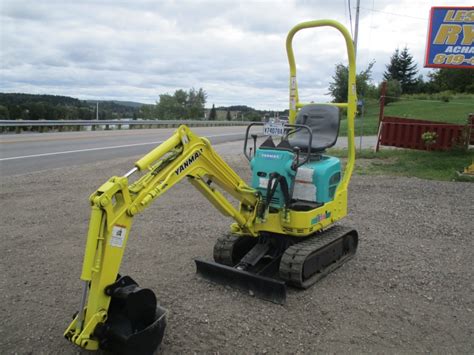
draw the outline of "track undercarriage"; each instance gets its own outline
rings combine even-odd
[[[278,235],[265,235],[259,238],[255,238],[232,235],[225,235],[219,238],[214,247],[214,263],[200,260],[196,260],[197,272],[205,278],[211,281],[234,286],[260,298],[271,301],[275,303],[284,304],[286,300],[286,285],[304,289],[308,288],[319,280],[345,263],[355,254],[358,243],[358,235],[355,230],[344,226],[337,225],[326,230],[317,232],[305,238],[300,238]]]

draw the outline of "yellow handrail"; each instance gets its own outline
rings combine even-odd
[[[286,48],[290,68],[289,91],[289,123],[294,124],[298,109],[306,105],[299,102],[298,90],[296,78],[296,67],[292,43],[294,35],[299,31],[303,29],[328,26],[335,28],[342,34],[345,40],[348,56],[349,65],[348,88],[348,103],[331,103],[331,105],[344,108],[347,107],[347,115],[348,159],[343,179],[337,190],[347,189],[348,184],[353,171],[355,158],[354,129],[354,120],[356,112],[357,103],[356,84],[355,52],[353,41],[348,31],[343,25],[336,21],[332,20],[315,20],[301,23],[295,26],[289,31],[286,41]]]

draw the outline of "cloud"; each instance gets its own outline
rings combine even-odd
[[[249,1],[86,1],[70,2],[47,0],[34,2],[17,0],[4,0],[1,5],[1,44],[0,90],[6,92],[23,92],[61,94],[87,99],[107,99],[132,100],[150,103],[155,102],[160,94],[181,88],[202,87],[208,92],[208,105],[229,105],[244,104],[259,108],[282,109],[288,106],[288,66],[285,49],[286,32],[297,23],[311,19],[328,18],[337,20],[349,27],[349,14],[346,0],[332,1]],[[358,61],[361,70],[375,58],[374,79],[379,81],[391,54],[398,47],[408,46],[421,68],[423,57],[429,7],[435,5],[452,5],[453,1],[435,1],[431,4],[404,0],[395,4],[387,0],[361,4]],[[347,61],[343,39],[333,29],[322,29],[298,33],[294,41],[301,101],[328,101],[327,88],[337,63]],[[468,1],[456,1],[456,5],[466,5]],[[352,21],[356,12],[352,8]]]

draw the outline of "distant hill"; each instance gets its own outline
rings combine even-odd
[[[96,115],[96,101],[90,100],[80,100],[76,98],[66,96],[50,95],[39,95],[19,93],[0,93],[0,119],[17,119],[32,120],[45,119],[49,120],[68,119],[80,119],[84,120],[95,119]],[[144,104],[136,102],[126,101],[99,101],[99,119],[136,118],[140,115],[140,110]]]
[[[256,109],[245,105],[234,105],[230,106],[222,106],[216,107],[216,120],[224,120],[228,119],[238,121],[242,120],[249,121],[261,121],[265,117],[275,117],[276,115],[283,116],[288,116],[288,110],[283,111],[261,110]],[[205,111],[205,118],[209,119],[211,109],[207,108]]]
[[[89,120],[96,118],[97,100],[81,100],[72,97],[55,95],[39,95],[20,93],[0,93],[0,119],[10,119],[37,120],[41,119],[52,120],[68,119],[72,120],[76,119]],[[99,119],[103,120],[108,119],[133,118],[156,119],[156,106],[132,101],[111,100],[107,101],[99,100]],[[264,116],[272,117],[278,112],[257,110],[251,107],[243,105],[235,105],[226,107],[217,107],[217,120],[223,120],[228,119],[237,120],[260,121]],[[205,109],[205,117],[208,118],[210,109]],[[280,115],[285,114],[285,112],[279,112]]]
[[[108,100],[98,100],[99,102],[99,104],[103,102],[110,102],[114,103],[118,105],[130,107],[135,108],[140,108],[144,105],[146,104],[132,101]],[[96,105],[97,100],[85,100],[87,103]]]
[[[59,105],[80,106],[81,102],[79,99],[66,96],[52,95],[40,95],[20,93],[0,93],[0,105],[22,105],[31,103],[42,102],[54,105]]]

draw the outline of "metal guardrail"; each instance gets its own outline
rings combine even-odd
[[[42,132],[54,129],[61,131],[66,130],[70,131],[73,130],[79,131],[83,127],[91,127],[91,130],[95,130],[98,127],[103,127],[107,130],[112,129],[121,129],[127,127],[131,129],[142,128],[172,128],[177,127],[183,123],[191,127],[202,126],[208,127],[219,126],[244,126],[252,123],[247,121],[212,121],[190,120],[136,120],[126,119],[124,120],[0,120],[0,132],[5,131],[14,131],[19,134],[24,130],[32,130]]]
[[[126,125],[131,126],[164,126],[185,124],[190,126],[192,125],[215,126],[232,126],[247,125],[251,122],[241,121],[212,121],[190,120],[0,120],[0,127],[40,127],[75,126],[98,126],[111,125],[122,126]]]

